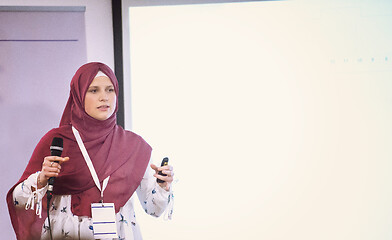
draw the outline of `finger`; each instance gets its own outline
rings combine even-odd
[[[173,177],[171,176],[163,176],[158,174],[154,174],[154,178],[155,177],[165,182],[171,183],[173,181]]]
[[[49,161],[45,160],[43,164],[43,167],[42,168],[47,170],[50,171],[54,169],[61,169],[60,162],[54,161]]]
[[[162,167],[158,167],[156,171],[159,172],[165,173],[163,172],[167,171],[171,171],[170,167],[164,166]]]
[[[61,164],[65,162],[69,161],[69,157],[62,157],[54,156],[54,157],[53,161],[55,162],[59,162],[57,163]]]
[[[69,157],[65,157],[53,156],[48,156],[44,158],[44,161],[53,162],[59,162],[61,165],[61,163],[69,161]]]
[[[51,161],[59,161],[63,159],[62,157],[56,156],[48,156],[44,158],[45,160],[53,162]]]
[[[161,180],[164,181],[165,181],[166,176],[163,176],[159,174],[154,174],[154,178],[155,176],[156,178]]]
[[[168,176],[165,182],[169,183],[173,182],[173,178],[174,179],[171,175],[170,177]]]
[[[171,171],[173,170],[173,167],[170,165],[165,165],[167,166],[162,166],[157,169],[160,171],[168,170]]]
[[[56,162],[52,161],[47,158],[45,158],[43,164],[42,163],[43,167],[47,166],[45,167],[51,167],[53,163],[54,164]]]
[[[165,190],[168,191],[170,190],[171,183],[168,183],[166,186]]]
[[[60,170],[61,168],[61,167],[60,163],[55,162],[51,162],[49,165],[50,168],[55,168]]]
[[[59,173],[57,172],[44,172],[46,173],[42,172],[44,176],[44,178],[48,179],[47,180],[51,177],[58,177]]]
[[[174,176],[174,172],[172,171],[163,171],[161,172],[169,176]]]
[[[150,164],[150,166],[153,170],[158,171],[158,167],[154,164]]]
[[[46,173],[50,173],[55,172],[53,173],[58,173],[60,172],[60,168],[59,168],[60,166],[57,167],[45,166],[42,168],[42,172]]]
[[[60,171],[59,169],[53,169],[46,167],[44,167],[41,172],[41,175],[42,173],[45,179],[49,179],[51,177],[57,177],[59,175]]]

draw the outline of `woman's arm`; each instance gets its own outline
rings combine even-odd
[[[172,195],[171,188],[167,191],[156,182],[156,178],[153,175],[154,172],[148,167],[139,186],[136,191],[140,202],[142,206],[146,213],[153,216],[158,217],[164,212],[169,202],[171,201]]]
[[[42,206],[42,199],[45,195],[47,190],[47,185],[39,189],[37,187],[39,172],[32,174],[25,180],[16,186],[13,192],[13,202],[15,207],[20,208],[24,207],[26,210],[31,209],[33,210],[36,209],[36,214],[41,216]]]

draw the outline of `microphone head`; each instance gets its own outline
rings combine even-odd
[[[50,145],[51,156],[61,156],[63,149],[63,139],[61,138],[56,137],[54,138],[53,138],[51,146]]]

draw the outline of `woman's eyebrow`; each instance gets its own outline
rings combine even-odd
[[[92,85],[91,87],[90,85],[88,89],[93,88],[100,88],[100,86],[98,86]],[[114,85],[108,85],[106,86],[105,87],[105,88],[109,88],[113,87],[114,89]]]

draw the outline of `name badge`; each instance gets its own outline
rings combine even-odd
[[[93,203],[91,204],[92,216],[94,236],[95,239],[110,238],[118,238],[115,211],[114,203]]]

